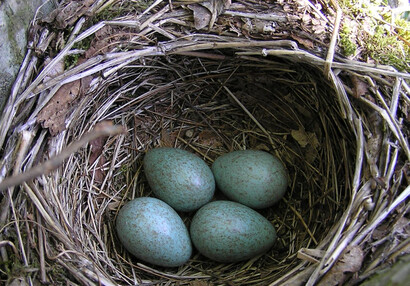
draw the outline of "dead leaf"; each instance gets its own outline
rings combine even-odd
[[[310,144],[315,148],[319,146],[319,142],[317,138],[315,133],[311,132],[306,132],[303,127],[300,127],[299,130],[291,130],[291,135],[298,143],[302,148],[306,147],[309,143]]]
[[[377,163],[382,144],[382,140],[383,140],[382,136],[376,133],[377,134],[372,134],[372,136],[367,140],[366,147],[366,153],[369,164],[375,164]],[[375,174],[371,173],[373,174],[371,175],[377,175]]]
[[[298,43],[311,50],[314,48],[314,44],[311,40],[306,38],[302,38],[296,35],[292,34],[291,37],[298,42]]]
[[[263,143],[258,144],[257,147],[256,145],[254,149],[257,150],[270,151],[269,147],[265,144]]]
[[[231,4],[231,0],[211,0],[205,1],[200,3],[188,5],[188,8],[192,10],[194,15],[194,24],[196,29],[202,29],[208,26],[210,30],[213,26],[218,16],[223,13],[224,10],[228,8]]]
[[[305,155],[305,159],[310,163],[313,163],[315,160],[319,155],[319,153],[316,148],[309,144],[307,147]]]
[[[110,42],[115,41],[119,42],[119,38],[121,34],[120,32],[115,30],[112,26],[105,26],[99,30],[95,33],[95,36],[91,42],[89,49],[85,52],[85,58],[89,59],[90,58],[98,54],[103,54],[108,51],[110,47]]]
[[[300,129],[298,130],[293,130],[289,133],[292,135],[293,139],[295,139],[299,144],[302,148],[306,147],[307,143],[308,145],[309,143],[307,136],[307,135],[304,129]]]
[[[410,220],[405,217],[401,217],[394,225],[394,232],[398,234],[408,236],[410,233]]]
[[[90,141],[90,150],[89,165],[93,165],[97,159],[99,159],[94,169],[94,178],[96,182],[101,182],[104,180],[105,174],[102,168],[106,160],[104,156],[101,156],[103,149],[104,146],[108,138],[109,137],[100,137]],[[98,128],[98,124],[97,123],[96,128]]]
[[[317,286],[331,286],[342,285],[349,274],[358,272],[361,268],[364,257],[364,252],[360,247],[356,246],[343,254],[332,268],[322,279]]]
[[[85,0],[81,1],[70,1],[67,3],[64,1],[60,3],[59,7],[50,13],[47,17],[43,18],[43,22],[50,23],[55,23],[57,28],[62,29],[67,28],[65,27],[71,26],[81,17],[87,13],[90,7],[94,4],[95,0]]]
[[[107,206],[108,210],[110,211],[114,211],[118,210],[119,206],[120,208],[121,202],[122,201],[116,201],[109,203]]]
[[[37,122],[41,123],[43,128],[48,128],[52,136],[55,136],[66,128],[65,124],[66,116],[70,109],[72,103],[77,99],[80,92],[81,84],[81,80],[77,80],[66,84],[60,87],[60,88],[53,97],[48,103],[39,113],[37,117]]]
[[[368,92],[368,87],[369,87],[367,83],[363,81],[358,77],[352,74],[351,79],[353,86],[353,93],[354,97],[358,98],[363,96],[367,94]]]
[[[219,138],[213,131],[209,130],[204,130],[198,134],[198,143],[200,143],[202,145],[212,147],[218,147],[222,146],[222,143],[221,143]]]
[[[193,11],[194,19],[194,25],[197,30],[203,29],[204,28],[209,25],[210,21],[211,21],[212,15],[210,11],[206,8],[198,4],[192,4],[187,7]]]
[[[64,71],[64,60],[60,60],[60,61],[56,63],[44,78],[43,81],[44,83],[57,76],[63,73]],[[46,66],[50,63],[52,59],[48,57],[48,58],[45,59],[44,64]]]
[[[179,131],[168,132],[170,131],[163,129],[161,131],[161,136],[160,140],[161,142],[161,146],[166,147],[172,147],[174,146],[178,136],[179,132]]]

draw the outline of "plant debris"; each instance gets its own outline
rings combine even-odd
[[[42,47],[39,51],[29,53],[20,73],[0,121],[1,181],[13,180],[38,161],[48,161],[50,154],[63,153],[49,175],[41,167],[26,183],[6,185],[0,196],[0,283],[10,281],[9,273],[17,274],[16,280],[30,283],[102,285],[170,284],[187,285],[303,285],[353,283],[364,279],[408,251],[409,169],[410,152],[408,138],[409,75],[388,66],[376,66],[342,57],[336,45],[338,10],[324,1],[210,1],[194,0],[172,1],[62,1],[58,9],[61,15],[48,23],[37,21],[31,32],[34,47]],[[124,203],[137,197],[153,195],[145,179],[142,162],[145,152],[159,146],[170,146],[191,151],[201,157],[209,166],[220,155],[234,150],[259,149],[276,155],[289,169],[289,188],[283,200],[273,207],[259,211],[277,228],[278,239],[274,247],[265,254],[245,262],[230,264],[215,263],[196,252],[185,266],[173,269],[154,268],[131,256],[119,243],[115,233],[115,218]],[[92,130],[98,132],[101,122],[108,122],[120,128],[114,133],[103,133],[104,138],[78,141]],[[195,28],[199,17],[188,6],[205,8],[208,14],[201,31]],[[180,214],[188,227],[193,214]],[[60,63],[72,58],[64,68]]]

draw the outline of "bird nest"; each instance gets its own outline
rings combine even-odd
[[[0,279],[8,283],[18,280],[56,284],[151,285],[271,285],[356,284],[409,250],[408,214],[410,189],[408,180],[410,155],[408,141],[409,75],[385,66],[376,66],[339,57],[335,44],[341,14],[306,1],[232,1],[158,1],[63,1],[54,13],[35,19],[31,28],[29,49],[11,93],[0,123],[1,170]],[[259,211],[277,228],[278,240],[267,254],[240,263],[226,264],[213,262],[195,251],[189,262],[178,268],[155,267],[133,257],[121,246],[115,232],[115,219],[122,205],[133,198],[152,195],[141,164],[146,151],[159,146],[170,146],[188,150],[200,156],[209,166],[220,155],[234,150],[251,149],[263,150],[275,155],[285,164],[289,172],[289,186],[284,199],[272,207]],[[193,213],[180,213],[188,228]],[[316,36],[314,40],[306,36],[306,31]],[[311,15],[310,22],[305,19],[303,15]],[[217,192],[215,200],[223,196]]]

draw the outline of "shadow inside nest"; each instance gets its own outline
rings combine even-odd
[[[105,251],[104,259],[95,257],[96,261],[106,260],[107,264],[102,267],[120,283],[130,283],[131,276],[142,282],[148,278],[154,284],[176,279],[183,284],[183,277],[192,277],[213,283],[252,284],[273,282],[300,262],[296,253],[302,248],[320,248],[320,243],[339,219],[349,200],[349,186],[353,175],[350,169],[354,152],[349,146],[354,146],[354,135],[342,119],[335,94],[328,82],[323,77],[322,72],[306,65],[295,64],[251,58],[247,60],[213,60],[210,53],[207,58],[175,56],[145,58],[144,64],[134,63],[107,79],[93,97],[93,102],[85,107],[82,113],[92,124],[100,120],[110,120],[127,127],[129,133],[120,139],[108,143],[103,155],[105,164],[91,166],[92,173],[86,179],[88,186],[98,185],[101,189],[93,197],[94,202],[89,202],[90,192],[83,192],[81,200],[87,205],[81,215],[90,224],[98,224],[96,228],[108,233],[95,234],[96,240],[84,244],[83,249],[96,248]],[[284,199],[272,207],[258,211],[276,226],[278,239],[273,248],[263,256],[242,263],[230,264],[214,263],[196,252],[187,264],[178,269],[163,269],[141,264],[122,248],[115,234],[115,220],[118,209],[126,202],[138,196],[153,196],[145,179],[142,163],[145,151],[160,146],[167,146],[185,149],[197,154],[210,165],[220,155],[234,150],[247,149],[257,149],[269,152],[277,156],[285,163],[290,175],[290,184]],[[188,228],[193,213],[181,214]],[[78,166],[87,165],[87,155],[78,158]],[[78,182],[70,188],[78,189],[79,179],[67,177],[68,182]],[[215,199],[224,198],[217,189]],[[98,173],[103,180],[99,183],[95,181]]]

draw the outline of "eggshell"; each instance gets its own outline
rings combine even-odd
[[[284,195],[288,186],[287,175],[287,171],[281,161],[269,153],[257,150],[241,150],[231,152],[218,157],[212,165],[212,169],[218,189],[222,191],[229,199],[236,201],[255,209],[261,209],[271,206],[280,200]]]
[[[275,229],[269,221],[253,209],[238,203],[230,201],[215,201],[205,205],[197,211],[191,223],[190,230],[191,238],[194,245],[202,255],[219,262],[236,262],[249,259],[256,256],[264,253],[272,247],[277,237]]]
[[[182,149],[163,147],[149,150],[144,158],[144,171],[149,184],[156,197],[164,201],[178,211],[190,212],[197,209],[211,200],[214,194],[215,188],[215,181],[210,167],[200,158],[194,154]]]
[[[133,200],[124,205],[119,212],[116,221],[116,227],[118,238],[126,249],[132,254],[138,258],[145,261],[159,266],[174,267],[184,264],[190,257],[192,253],[192,246],[188,231],[182,220],[174,209],[159,199],[148,197],[141,197]]]

